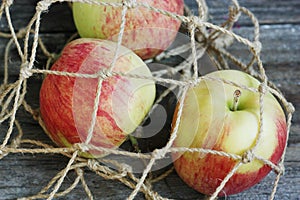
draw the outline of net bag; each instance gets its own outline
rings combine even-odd
[[[177,147],[173,145],[179,135],[180,125],[184,111],[184,101],[189,90],[203,80],[233,86],[259,95],[259,120],[264,122],[264,97],[269,92],[276,98],[284,110],[286,116],[287,140],[291,124],[292,115],[294,111],[292,104],[288,102],[277,87],[268,80],[260,55],[261,47],[258,21],[248,9],[239,5],[238,1],[232,0],[228,12],[228,16],[220,26],[209,22],[208,17],[209,9],[204,0],[195,0],[198,10],[197,14],[193,13],[186,4],[184,8],[184,14],[177,14],[140,1],[126,0],[117,3],[86,0],[71,1],[43,0],[37,2],[35,14],[26,27],[16,32],[10,14],[9,8],[15,4],[12,0],[3,0],[0,9],[0,20],[7,20],[10,33],[0,32],[0,36],[8,40],[4,54],[4,61],[1,65],[2,77],[0,89],[0,126],[7,127],[5,132],[1,132],[0,161],[7,156],[18,153],[41,154],[45,156],[52,154],[60,154],[70,159],[63,170],[59,171],[37,194],[20,199],[50,199],[67,196],[78,184],[82,184],[87,198],[93,199],[93,193],[86,182],[84,174],[88,170],[93,171],[95,177],[101,176],[105,179],[117,181],[132,189],[127,199],[134,199],[139,192],[143,193],[146,199],[167,199],[154,190],[152,186],[155,182],[161,181],[173,171],[171,159],[171,154],[200,153],[204,156],[209,154],[229,158],[236,161],[235,165],[219,183],[218,187],[209,195],[209,199],[215,199],[234,175],[240,167],[256,160],[271,168],[276,174],[273,187],[270,191],[270,199],[274,199],[279,180],[284,171],[284,159],[286,144],[280,162],[276,164],[269,160],[260,157],[254,153],[263,135],[263,123],[260,124],[255,144],[243,154],[234,154],[207,148],[194,148],[186,146]],[[49,52],[40,35],[41,19],[55,3],[70,3],[78,2],[104,6],[108,9],[113,8],[120,8],[121,14],[119,19],[120,27],[115,35],[116,49],[111,60],[115,65],[123,40],[126,35],[125,25],[130,19],[126,18],[128,13],[135,9],[144,9],[181,22],[181,28],[171,46],[160,52],[154,57],[143,59],[151,69],[151,77],[144,74],[128,74],[108,69],[100,70],[95,73],[76,73],[52,70],[50,66],[58,59],[59,55]],[[31,79],[43,78],[47,75],[62,76],[73,78],[98,79],[99,87],[97,91],[94,109],[92,113],[89,128],[88,140],[65,147],[61,147],[36,139],[29,138],[30,130],[24,130],[18,120],[18,110],[24,110],[36,121],[46,134],[50,135],[40,114],[39,108],[26,100],[26,96],[31,89],[28,83]],[[101,83],[109,77],[122,77],[154,81],[157,87],[161,88],[156,94],[155,100],[147,116],[143,120],[144,124],[149,119],[157,122],[156,126],[167,126],[169,131],[163,144],[149,148],[145,147],[148,151],[140,150],[142,144],[131,136],[131,146],[114,149],[94,146],[90,143],[95,125],[98,103],[101,98]],[[205,75],[213,71],[220,71],[234,69],[247,73],[260,81],[257,87],[248,87],[220,78],[213,78]],[[252,36],[247,38],[235,33],[233,28],[241,16],[249,18],[253,25],[253,32],[248,34]],[[249,51],[249,59],[242,59],[230,52],[229,47],[234,44],[246,47]],[[161,112],[161,103],[169,100],[173,94],[171,117],[177,102],[176,114],[171,121],[166,120],[168,112]],[[134,132],[134,137],[141,137],[153,134],[153,130],[140,126]],[[82,156],[82,152],[88,152],[92,150],[96,150],[109,155],[99,158],[89,158]],[[68,174],[72,172],[76,174],[75,180],[67,188],[61,189]],[[21,64],[17,66],[12,66],[8,59],[13,52],[17,54]],[[12,80],[9,74],[13,67],[18,68],[19,76],[17,80]],[[47,58],[42,64],[36,65],[39,55]],[[162,170],[157,176],[151,178],[152,172]],[[75,34],[66,43],[74,40],[80,36]],[[155,134],[159,134],[160,130],[154,130]]]

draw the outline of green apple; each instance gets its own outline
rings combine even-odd
[[[260,116],[260,112],[259,93],[218,81],[211,80],[214,79],[221,79],[251,88],[256,90],[260,84],[258,80],[243,72],[234,70],[224,70],[211,73],[205,76],[212,79],[202,80],[196,86],[189,88],[185,99],[183,103],[183,109],[176,140],[174,142],[174,147],[200,148],[221,151],[242,156],[249,150],[254,147],[259,136]],[[239,161],[232,158],[212,154],[184,152],[185,153],[174,153],[173,156],[175,169],[184,182],[199,192],[209,195],[213,194],[217,188],[227,175]],[[276,164],[280,161],[285,147],[287,136],[287,131],[286,118],[284,112],[276,98],[268,91],[263,98],[263,122],[261,135],[257,145],[253,153],[262,158],[267,159]],[[241,165],[227,183],[223,189],[218,195],[221,196],[233,194],[240,192],[254,185],[264,178],[271,171],[271,167],[256,159],[251,160],[253,161]],[[177,114],[174,115],[173,126],[177,118]],[[234,95],[240,95],[240,98]]]
[[[125,46],[129,48],[142,58],[145,59],[151,58],[155,56],[168,48],[174,40],[178,32],[181,22],[177,19],[167,16],[153,10],[140,6],[129,9],[126,14],[126,20],[122,43]],[[99,5],[94,5],[86,3],[74,2],[73,5],[73,15],[75,24],[80,36],[87,38],[94,38],[107,39],[117,41],[119,35],[122,19],[122,7],[118,7]],[[143,3],[156,8],[183,16],[184,4],[183,0],[137,0],[136,3]],[[122,3],[122,0],[98,0],[98,2],[111,3]]]

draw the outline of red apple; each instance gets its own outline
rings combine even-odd
[[[187,95],[183,103],[183,110],[176,139],[173,147],[202,148],[212,150],[221,151],[242,156],[249,150],[254,147],[259,134],[260,118],[260,112],[259,93],[251,91],[218,81],[210,80],[202,80],[199,84],[188,89]],[[174,164],[176,171],[183,181],[196,190],[207,195],[212,195],[223,180],[239,161],[234,159],[218,155],[192,152],[185,152],[181,154],[177,153],[173,153]],[[281,158],[283,153],[287,137],[287,128],[285,115],[279,103],[271,93],[267,92],[264,97],[263,104],[264,104],[262,134],[257,147],[253,150],[254,155],[270,160],[272,163],[277,164]],[[218,195],[221,196],[238,193],[253,186],[265,177],[272,168],[256,158],[252,161],[242,164],[228,181],[223,189]],[[219,78],[256,89],[260,86],[260,82],[246,73],[234,70],[224,70],[208,74],[207,77],[215,78]],[[234,92],[240,93],[241,97],[234,97]],[[174,115],[173,126],[178,116]]]
[[[151,58],[155,56],[168,48],[175,38],[181,23],[179,20],[178,20],[142,6],[138,6],[127,10],[126,21],[122,44],[132,50],[143,59]],[[120,29],[122,18],[122,7],[118,7],[99,5],[94,5],[86,3],[75,2],[73,5],[73,10],[74,22],[81,37],[90,38],[111,39],[109,40],[117,41]],[[183,0],[137,0],[136,3],[143,3],[156,8],[177,14],[183,15],[184,4]],[[99,2],[112,3],[122,3],[122,0],[98,0]]]
[[[70,146],[75,143],[82,143],[86,142],[97,147],[117,148],[126,138],[128,134],[133,132],[143,119],[151,107],[155,97],[155,85],[154,81],[127,77],[118,75],[109,77],[103,80],[98,109],[97,107],[96,122],[90,140],[88,135],[91,124],[97,91],[98,82],[98,78],[89,78],[73,77],[49,74],[44,80],[40,92],[40,110],[42,118],[52,140],[60,146]],[[53,65],[51,70],[84,74],[95,74],[101,70],[108,69],[111,67],[117,45],[113,42],[97,39],[77,39],[66,45],[60,57]],[[112,69],[115,72],[120,72],[125,74],[142,75],[151,77],[151,73],[146,64],[134,53],[125,47],[121,46],[115,63]],[[95,151],[90,151],[88,156],[92,156],[97,157],[103,155],[99,152]]]

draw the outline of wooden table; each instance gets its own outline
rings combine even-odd
[[[300,200],[300,113],[298,109],[300,105],[300,7],[300,1],[296,0],[277,1],[265,0],[259,1],[241,0],[239,4],[251,10],[259,20],[262,46],[262,60],[268,76],[284,94],[288,100],[294,104],[296,111],[293,117],[291,130],[285,162],[285,174],[280,180],[275,199]],[[7,156],[0,160],[0,200],[31,196],[37,193],[61,170],[67,165],[69,158],[55,154],[21,154],[15,153]],[[76,31],[72,18],[71,11],[66,3],[56,3],[51,6],[49,11],[42,16],[40,35],[49,52],[59,52],[69,37]],[[87,169],[85,173],[86,180],[95,199],[124,199],[133,191],[117,181],[105,180]],[[153,185],[153,190],[157,192],[164,197],[176,199],[204,199],[204,196],[187,187],[178,177],[174,171],[169,176]],[[18,0],[9,8],[14,28],[18,31],[27,25],[34,13],[37,0]],[[260,184],[242,193],[229,197],[229,199],[269,199],[275,175],[272,171]],[[51,144],[48,138],[28,113],[21,109],[16,114],[25,134],[24,138],[34,139]],[[208,2],[209,12],[209,20],[218,25],[226,19],[229,4],[219,0]],[[26,98],[34,108],[38,108],[38,93],[42,77],[34,76],[29,79],[28,85],[29,89]],[[248,19],[241,17],[234,29],[236,33],[246,36],[254,29]],[[87,195],[80,183],[74,190],[60,199],[87,199]],[[9,43],[7,38],[0,37],[0,83],[2,83],[5,46]],[[9,66],[19,66],[20,62],[14,47],[10,54],[9,61]],[[246,54],[246,49],[233,45],[231,52],[242,57]],[[63,183],[62,188],[68,188],[76,176],[70,172]],[[10,81],[15,81],[18,77],[19,70],[13,67],[9,69]],[[10,32],[4,15],[0,22],[0,31],[6,33]],[[45,57],[42,53],[38,52],[36,67],[44,67]],[[0,136],[1,142],[7,130],[7,121],[0,125]],[[196,1],[190,0],[185,0],[186,4],[196,13]],[[144,199],[143,193],[139,193],[136,199]]]

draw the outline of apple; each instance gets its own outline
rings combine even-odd
[[[127,10],[126,16],[126,20],[123,38],[122,39],[122,44],[132,50],[143,59],[147,59],[152,58],[168,48],[174,40],[178,32],[181,22],[178,20],[142,6],[137,6]],[[118,7],[115,7],[107,5],[98,5],[78,2],[74,2],[72,8],[74,21],[80,36],[87,38],[93,38],[108,39],[117,42],[122,20],[122,6]],[[136,0],[137,3],[147,4],[147,5],[166,11],[181,15],[183,15],[184,7],[184,0]],[[122,3],[124,0],[98,0],[99,2],[110,3]]]
[[[259,93],[248,90],[244,88],[231,85],[212,79],[221,79],[258,90],[260,82],[253,77],[243,72],[235,70],[223,70],[210,73],[205,76],[211,79],[202,80],[195,86],[188,89],[187,94],[183,102],[183,108],[176,139],[174,140],[173,147],[201,148],[225,152],[243,157],[250,150],[254,147],[259,136],[260,116],[260,112]],[[176,172],[183,181],[199,192],[208,195],[212,195],[226,176],[240,161],[228,157],[201,152],[186,152],[178,153],[173,152],[172,156]],[[285,146],[287,138],[287,127],[285,114],[281,106],[274,96],[268,90],[263,99],[263,121],[261,137],[256,147],[253,151],[254,155],[267,159],[277,165],[282,156]],[[238,193],[247,189],[259,182],[271,171],[271,167],[257,159],[249,160],[241,165],[218,194],[218,196],[223,196]],[[179,102],[176,113],[173,119],[173,128],[178,115]]]
[[[40,91],[40,112],[47,131],[52,140],[59,146],[68,147],[76,143],[87,143],[96,147],[115,148],[119,147],[129,134],[133,132],[142,121],[150,109],[154,101],[155,95],[155,85],[154,81],[118,75],[114,75],[103,77],[98,109],[97,108],[95,125],[93,131],[89,131],[91,125],[98,85],[100,78],[77,77],[49,74],[44,78]],[[61,55],[51,68],[54,71],[93,75],[103,70],[109,70],[112,64],[117,44],[111,41],[96,39],[78,39],[67,44],[63,50]],[[141,75],[151,77],[151,72],[145,63],[134,53],[122,45],[119,49],[115,64],[112,67],[112,72],[130,75]],[[83,155],[90,157],[100,157],[105,154],[95,150],[91,150]]]

